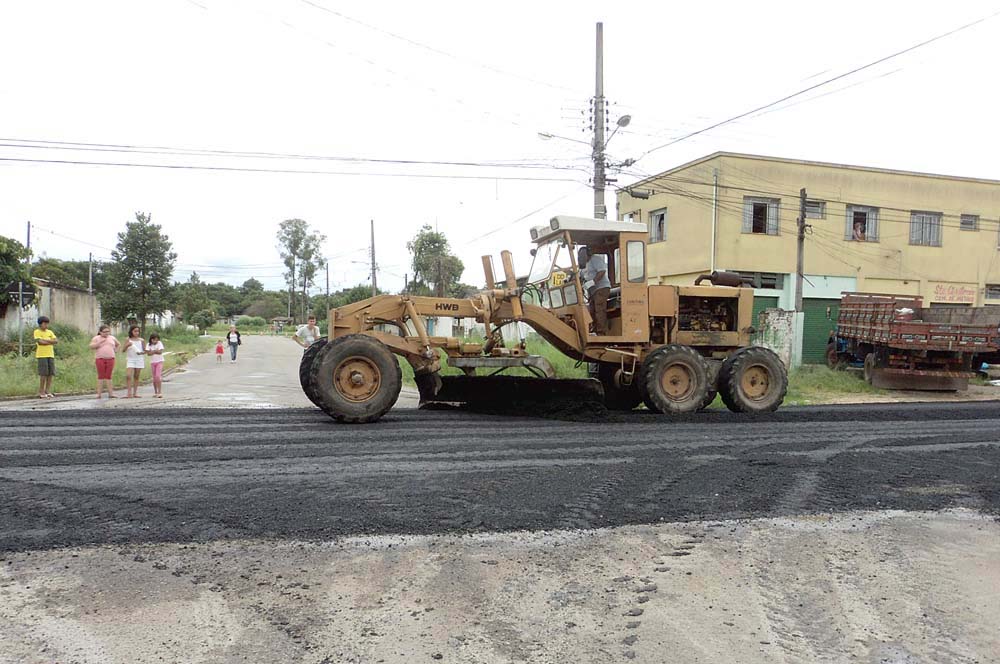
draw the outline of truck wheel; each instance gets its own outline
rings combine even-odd
[[[605,397],[605,404],[608,409],[614,411],[630,411],[636,408],[643,400],[640,392],[638,375],[633,375],[631,383],[627,385],[622,382],[622,370],[620,365],[604,363],[599,363],[597,377],[603,385]]]
[[[311,376],[311,369],[313,361],[327,342],[327,337],[321,337],[304,351],[300,364],[299,371],[300,384],[305,394],[314,405],[319,406],[318,398],[315,391]]]
[[[690,347],[679,345],[666,345],[650,353],[643,362],[640,384],[642,400],[650,410],[667,414],[678,414],[694,412],[701,408],[710,389],[708,368],[703,357]]]
[[[868,353],[865,357],[863,367],[863,374],[865,382],[871,385],[873,381],[873,377],[874,371],[877,365],[875,353]]]
[[[837,350],[836,342],[832,342],[827,345],[826,354],[826,365],[832,370],[842,370],[844,363]]]
[[[732,354],[724,363],[720,371],[719,388],[724,404],[733,412],[750,413],[759,413],[772,412],[778,408],[784,399],[787,389],[787,372],[779,357],[771,350],[761,347],[746,347]]]
[[[400,366],[392,352],[381,342],[367,335],[357,334],[338,338],[325,344],[319,351],[311,366],[311,382],[321,409],[337,421],[348,423],[363,423],[375,421],[392,408],[398,398],[402,382]]]

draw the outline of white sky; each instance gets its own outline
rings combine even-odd
[[[208,280],[239,284],[253,275],[272,289],[283,285],[274,233],[280,220],[299,216],[328,236],[332,290],[367,281],[368,219],[375,219],[380,286],[399,289],[410,266],[404,243],[426,222],[445,232],[466,266],[465,282],[481,284],[480,254],[511,248],[519,274],[528,270],[528,229],[557,213],[590,216],[589,146],[536,135],[543,131],[587,142],[583,114],[594,86],[594,23],[605,22],[605,87],[614,117],[629,112],[633,123],[608,146],[612,160],[634,157],[677,136],[770,101],[998,10],[995,3],[836,2],[509,2],[505,3],[299,0],[174,0],[87,3],[75,1],[0,3],[0,138],[390,159],[551,164],[562,169],[429,166],[21,148],[0,140],[0,157],[332,171],[353,175],[311,175],[0,162],[0,234],[24,240],[26,220],[33,221],[35,253],[63,259],[108,256],[118,233],[137,210],[149,211],[174,242],[181,281],[195,268]],[[1000,179],[995,68],[1000,16],[953,36],[809,94],[816,99],[730,125],[648,155],[636,167],[653,174],[718,149]],[[416,178],[415,174],[477,176],[485,179]],[[607,190],[609,210],[614,213],[614,191]],[[528,182],[494,178],[552,178]]]

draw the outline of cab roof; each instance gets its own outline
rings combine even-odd
[[[565,231],[570,231],[574,242],[581,244],[598,244],[609,241],[609,236],[625,232],[633,232],[644,233],[648,231],[647,224],[561,215],[552,217],[548,226],[538,226],[531,229],[531,237],[533,242],[540,244]]]

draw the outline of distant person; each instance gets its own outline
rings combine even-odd
[[[230,325],[230,329],[226,336],[230,351],[231,359],[231,363],[236,363],[237,355],[238,348],[241,344],[241,336],[235,325]]]
[[[101,399],[103,389],[107,390],[109,399],[118,398],[114,395],[112,374],[115,364],[115,354],[121,346],[120,342],[110,333],[110,326],[101,324],[97,335],[89,342],[89,347],[95,351],[95,362],[97,373],[97,399]]]
[[[217,359],[217,363],[222,363],[225,350],[223,340],[219,339],[217,343],[215,351]]]
[[[38,326],[32,334],[36,344],[36,351],[37,369],[39,377],[39,398],[53,398],[52,387],[52,382],[55,375],[55,358],[54,347],[58,342],[56,335],[49,327],[50,319],[45,316],[40,316],[37,320]]]
[[[158,334],[154,333],[150,335],[148,343],[146,347],[146,354],[150,356],[150,364],[155,398],[162,398],[162,377],[164,361],[164,345]]]
[[[129,328],[128,337],[122,350],[126,353],[126,384],[127,394],[125,398],[140,398],[137,393],[141,372],[145,365],[145,344],[141,334],[141,330],[138,325],[134,325]]]
[[[855,241],[859,241],[863,242],[866,241],[866,232],[865,225],[861,222],[855,222],[853,228],[852,239]]]
[[[316,317],[312,315],[308,317],[306,324],[299,327],[293,336],[293,340],[305,349],[307,349],[321,337],[321,330],[316,325]]]

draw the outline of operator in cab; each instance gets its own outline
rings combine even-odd
[[[589,248],[584,245],[578,249],[578,263],[583,281],[583,286],[588,295],[588,304],[591,317],[593,321],[594,333],[598,335],[608,335],[607,309],[611,286],[607,272],[608,268],[606,257],[602,254],[591,254]]]

